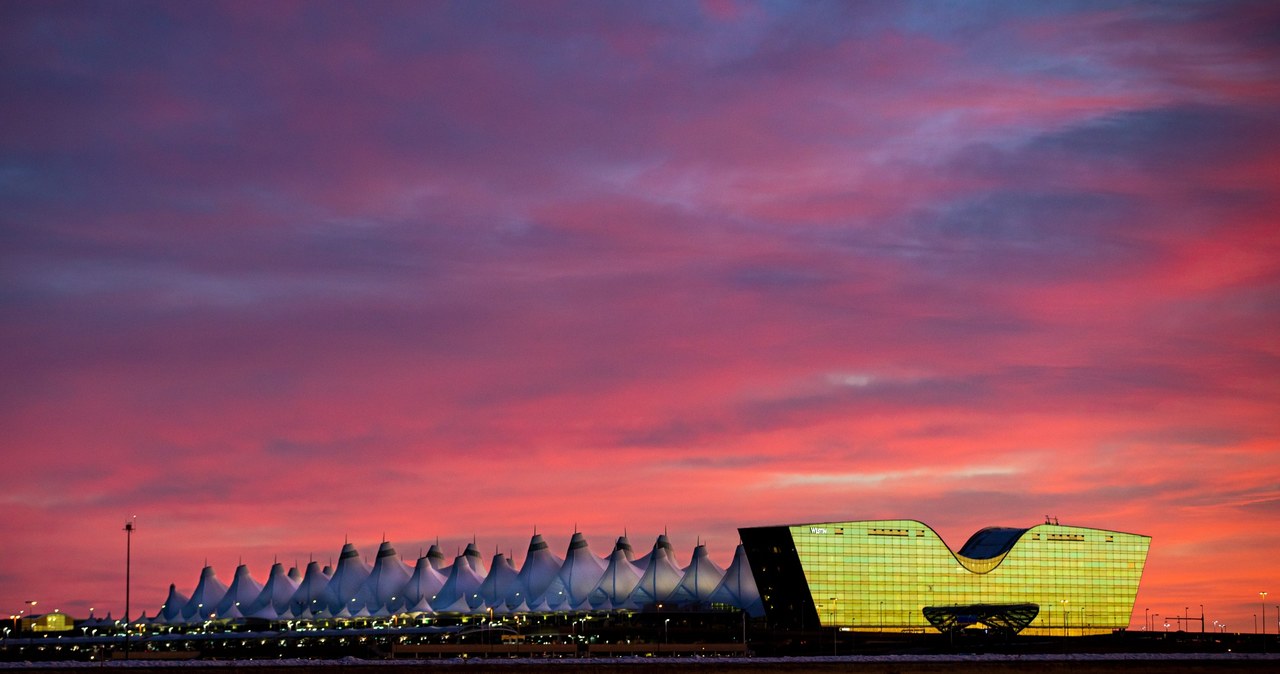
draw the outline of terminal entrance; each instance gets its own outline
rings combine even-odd
[[[998,634],[1009,636],[1017,634],[1027,627],[1038,616],[1039,605],[1029,604],[1004,604],[1000,605],[982,604],[947,606],[931,606],[923,608],[923,614],[930,624],[943,633],[954,633],[980,623]]]

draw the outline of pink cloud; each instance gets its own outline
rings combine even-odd
[[[837,518],[920,517],[956,546],[983,525],[1026,526],[1051,513],[1065,522],[1148,533],[1155,538],[1139,605],[1170,612],[1191,601],[1240,626],[1277,544],[1236,545],[1275,519],[1276,284],[1274,95],[1265,80],[1275,47],[1248,30],[1258,6],[1072,12],[1052,7],[974,18],[801,6],[794,15],[750,3],[715,3],[655,14],[641,8],[570,5],[572,22],[514,6],[394,5],[360,14],[323,5],[165,7],[166,20],[122,7],[91,18],[71,6],[14,9],[5,25],[3,86],[19,104],[0,140],[4,246],[2,493],[14,515],[0,530],[14,554],[0,578],[0,606],[32,598],[120,613],[121,522],[138,513],[137,604],[154,611],[171,581],[190,589],[206,556],[226,579],[240,557],[262,574],[273,559],[327,559],[347,536],[368,553],[384,533],[406,554],[435,540],[522,552],[534,525],[561,546],[577,526],[602,550],[625,528],[639,547],[667,528],[683,552],[701,535],[725,564],[740,526]],[[1203,568],[1231,569],[1209,583]]]

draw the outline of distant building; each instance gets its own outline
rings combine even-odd
[[[740,534],[770,624],[786,628],[829,627],[865,631],[913,632],[984,627],[1010,633],[1077,635],[1103,633],[1128,627],[1150,542],[1149,536],[1047,523],[1027,528],[987,528],[976,533],[955,553],[928,525],[911,520],[837,522],[742,528]]]
[[[21,630],[25,632],[65,632],[74,629],[74,622],[66,614],[56,611],[51,613],[22,617],[21,622]]]

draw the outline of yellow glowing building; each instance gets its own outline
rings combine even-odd
[[[39,632],[60,632],[69,631],[74,628],[74,623],[66,614],[57,611],[45,614],[23,617],[21,621],[21,631]]]
[[[954,553],[930,527],[913,519],[819,523],[739,529],[768,618],[775,624],[801,628],[817,626],[866,631],[916,632],[981,627],[1028,634],[1079,635],[1109,632],[1128,627],[1150,542],[1149,536],[1048,523],[1028,528],[987,528],[976,533]]]

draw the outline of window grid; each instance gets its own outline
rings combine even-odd
[[[1148,536],[1050,524],[1030,528],[1006,553],[988,560],[970,560],[954,554],[931,528],[915,520],[871,521],[792,526],[790,530],[820,620],[825,627],[833,625],[858,630],[901,631],[933,630],[921,611],[926,606],[1033,603],[1041,608],[1025,634],[1077,635],[1103,633],[1128,626],[1150,541]]]

